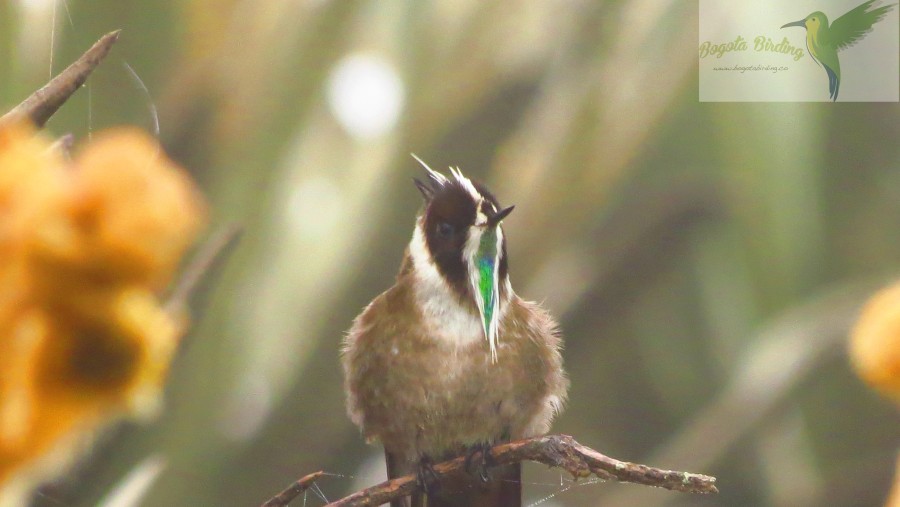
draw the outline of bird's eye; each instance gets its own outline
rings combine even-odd
[[[453,235],[455,231],[454,226],[446,222],[439,222],[436,229],[438,236],[442,238],[449,238]]]

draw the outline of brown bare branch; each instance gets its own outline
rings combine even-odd
[[[97,42],[72,64],[17,106],[0,118],[0,125],[7,122],[12,122],[27,118],[38,127],[42,127],[50,118],[86,80],[92,72],[106,56],[114,43],[118,40],[120,29],[102,36]]]
[[[325,473],[320,471],[305,476],[297,480],[281,492],[262,504],[261,507],[285,507],[294,499],[311,486],[319,478]]]
[[[714,477],[692,473],[659,469],[645,465],[617,460],[580,444],[569,435],[548,435],[496,445],[490,451],[492,465],[503,465],[526,461],[532,461],[564,469],[577,479],[594,475],[604,480],[627,482],[684,492],[706,494],[718,492]],[[326,507],[348,507],[377,506],[415,493],[418,487],[414,474],[390,480],[355,493],[331,503]],[[466,458],[461,457],[434,465],[434,471],[438,477],[444,477],[464,470]],[[299,494],[302,490],[291,496],[286,490],[264,504],[265,507],[284,507]]]

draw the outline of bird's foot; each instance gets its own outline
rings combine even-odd
[[[422,456],[419,461],[416,473],[417,485],[429,496],[434,496],[440,489],[440,480],[434,468],[434,464],[430,457],[426,456]]]
[[[464,464],[467,472],[472,476],[484,483],[488,482],[490,478],[488,472],[488,467],[494,464],[491,454],[491,443],[483,442],[471,446],[466,453]]]

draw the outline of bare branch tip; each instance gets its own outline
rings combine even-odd
[[[109,52],[113,44],[118,40],[121,30],[115,30],[104,35],[73,63],[21,103],[0,118],[0,124],[28,119],[37,127],[43,127],[52,116],[84,83],[92,72],[103,60]]]
[[[285,507],[298,496],[313,485],[313,483],[324,475],[324,471],[319,471],[307,475],[297,480],[278,494],[271,498],[261,505],[261,507]]]

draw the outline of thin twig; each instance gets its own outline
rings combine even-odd
[[[17,121],[26,118],[38,127],[42,127],[76,90],[81,87],[92,72],[106,56],[114,43],[118,40],[120,29],[102,36],[96,43],[71,65],[13,109],[0,118],[0,124]]]
[[[492,467],[526,461],[532,461],[564,469],[577,479],[595,475],[601,479],[633,483],[689,493],[718,493],[714,477],[698,474],[660,469],[641,464],[617,460],[580,444],[569,435],[548,435],[496,445],[490,451]],[[412,494],[419,488],[414,474],[390,480],[355,493],[331,503],[326,507],[350,507],[377,506]],[[465,470],[465,457],[460,457],[434,465],[435,474],[440,478]],[[283,492],[265,504],[266,507],[285,506],[298,495],[299,491],[293,497]],[[272,503],[275,498],[280,498],[282,503]]]
[[[229,248],[236,243],[242,231],[242,227],[236,223],[231,223],[223,227],[212,237],[204,243],[184,270],[176,285],[171,291],[165,303],[165,310],[171,315],[183,315],[187,310],[189,300],[202,278],[206,275]]]
[[[282,491],[261,505],[261,507],[285,507],[294,499],[314,484],[316,480],[320,478],[325,473],[320,471],[305,476],[299,479]]]

